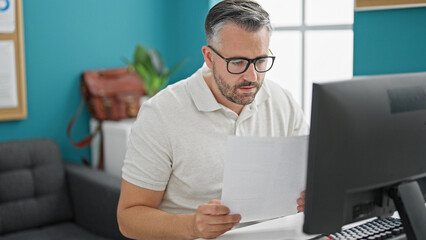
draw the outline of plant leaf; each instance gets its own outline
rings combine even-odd
[[[147,70],[152,69],[154,69],[150,56],[144,47],[140,44],[138,45],[137,46],[134,55],[134,64],[142,64]]]
[[[138,44],[135,50],[133,58],[133,63],[128,60],[124,58],[123,61],[132,69],[134,69],[141,78],[144,83],[146,95],[151,96],[155,95],[156,93],[167,85],[169,76],[178,70],[182,65],[186,63],[187,59],[185,59],[174,66],[171,70],[167,70],[167,68],[159,52],[155,50],[156,49],[147,51],[141,44]]]
[[[152,78],[148,71],[145,68],[142,64],[135,64],[134,67],[139,76],[141,77],[144,83],[145,87],[145,89],[150,88],[152,80]]]
[[[156,70],[157,74],[161,76],[161,74],[162,76],[167,69],[167,68],[163,60],[163,59],[158,51],[154,49],[150,49],[148,53],[150,57],[155,70]]]

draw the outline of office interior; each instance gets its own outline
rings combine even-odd
[[[91,159],[90,149],[76,149],[69,142],[66,135],[66,126],[80,104],[81,98],[79,87],[80,76],[83,70],[120,67],[125,66],[122,57],[131,58],[135,46],[139,43],[158,50],[164,58],[168,66],[172,66],[184,58],[188,59],[186,64],[170,78],[170,84],[186,78],[202,65],[203,61],[200,48],[205,44],[204,27],[204,19],[209,9],[216,1],[209,0],[195,1],[170,1],[166,0],[152,1],[127,0],[118,2],[113,0],[97,1],[39,1],[23,0],[27,104],[28,115],[26,119],[0,122],[0,141],[41,137],[53,138],[59,143],[64,159],[77,162],[84,156]],[[353,76],[382,74],[403,73],[426,71],[426,30],[426,7],[387,10],[355,12],[353,28],[354,34],[354,47]],[[81,139],[89,133],[89,111],[83,111],[74,126],[72,135],[74,139]]]
[[[48,0],[44,1],[22,0],[23,9],[27,112],[26,119],[0,121],[0,142],[5,141],[38,138],[50,138],[55,140],[61,149],[62,157],[65,161],[81,163],[81,157],[92,158],[91,148],[77,149],[71,145],[66,134],[67,125],[81,102],[80,81],[81,73],[86,70],[124,67],[123,58],[131,58],[136,45],[141,43],[160,52],[168,66],[172,66],[183,59],[187,59],[186,64],[169,78],[170,85],[189,76],[204,64],[200,48],[205,45],[204,22],[208,10],[219,0],[125,0],[121,1],[111,0],[80,0],[66,1]],[[353,76],[422,72],[426,72],[426,7],[383,10],[361,11],[354,13],[353,33],[354,37],[353,60]],[[90,133],[90,115],[86,108],[73,126],[73,139],[81,139]]]

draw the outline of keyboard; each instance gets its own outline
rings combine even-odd
[[[360,225],[348,228],[339,232],[324,236],[319,239],[330,240],[350,239],[353,240],[405,240],[406,238],[402,224],[401,220],[393,217],[386,218],[378,218],[367,222]]]

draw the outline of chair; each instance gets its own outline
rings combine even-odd
[[[119,231],[116,216],[116,211],[120,190],[120,179],[106,174],[97,170],[73,163],[63,163],[60,150],[56,142],[50,139],[30,139],[5,142],[0,142],[0,240],[47,240],[54,239],[69,240],[73,239],[86,240],[125,239]]]

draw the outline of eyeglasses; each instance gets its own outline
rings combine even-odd
[[[275,56],[266,56],[258,57],[254,59],[242,58],[226,58],[224,57],[220,54],[212,47],[208,45],[209,48],[220,57],[227,62],[227,69],[229,73],[234,74],[239,74],[243,73],[248,69],[250,64],[253,63],[254,67],[257,72],[262,73],[269,71],[272,67],[275,59]],[[271,50],[269,50],[271,53],[272,54]]]

